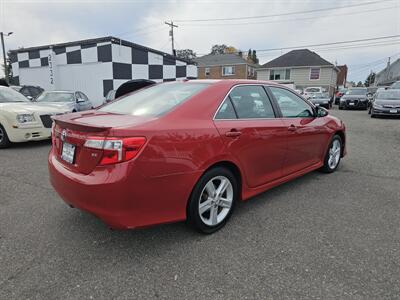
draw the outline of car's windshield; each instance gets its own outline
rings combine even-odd
[[[312,98],[329,98],[329,97],[328,93],[314,93],[312,96]]]
[[[396,82],[391,85],[391,89],[400,89],[400,81],[398,81]]]
[[[316,92],[320,92],[322,90],[319,88],[306,88],[306,90],[304,91],[312,93]]]
[[[30,102],[28,99],[18,92],[11,88],[5,87],[0,87],[0,103],[15,102]]]
[[[367,89],[351,89],[347,91],[346,94],[347,95],[366,95],[367,93]]]
[[[73,93],[63,92],[44,92],[35,100],[38,102],[70,102],[74,101],[74,95]]]
[[[387,90],[378,92],[377,96],[376,97],[377,100],[400,100],[400,89],[398,90]]]
[[[159,116],[172,109],[195,94],[207,87],[209,84],[201,83],[193,83],[188,82],[184,83],[166,83],[152,86],[139,90],[138,91],[119,98],[119,100],[110,103],[99,109],[101,111],[139,116]]]

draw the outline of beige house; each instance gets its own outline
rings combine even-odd
[[[308,87],[323,87],[332,95],[336,87],[338,68],[334,65],[321,57],[317,54],[307,49],[300,49],[291,51],[263,65],[257,69],[257,79],[262,80],[268,80],[280,82],[290,82],[294,83],[296,89],[304,89]]]
[[[198,66],[198,79],[256,79],[256,68],[260,66],[252,63],[251,63],[245,59],[240,55],[232,53],[228,53],[224,54],[211,54],[200,57],[194,59]]]

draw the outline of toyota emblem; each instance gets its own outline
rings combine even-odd
[[[61,140],[64,142],[67,135],[67,133],[65,129],[64,129],[61,134]]]

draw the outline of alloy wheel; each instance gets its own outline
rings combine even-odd
[[[341,144],[339,140],[337,139],[335,139],[332,144],[329,150],[329,155],[328,164],[331,169],[335,169],[339,162],[341,153]]]
[[[232,184],[228,178],[224,176],[216,176],[207,182],[202,191],[200,195],[199,203],[198,208],[199,215],[201,219],[206,225],[211,226],[215,226],[221,223],[226,218],[230,211],[232,207],[234,196],[234,192]]]

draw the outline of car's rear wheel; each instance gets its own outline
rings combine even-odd
[[[206,172],[199,180],[194,188],[189,200],[187,212],[188,222],[197,230],[204,233],[212,233],[220,229],[225,225],[232,213],[236,202],[238,198],[238,187],[237,180],[233,174],[228,169],[221,167],[216,167]]]
[[[10,146],[11,142],[9,140],[7,133],[2,125],[0,123],[0,148],[6,148]]]
[[[338,167],[341,159],[342,149],[342,141],[339,135],[335,135],[332,139],[327,152],[324,159],[324,164],[320,171],[322,171],[326,173],[331,173],[335,171]]]

